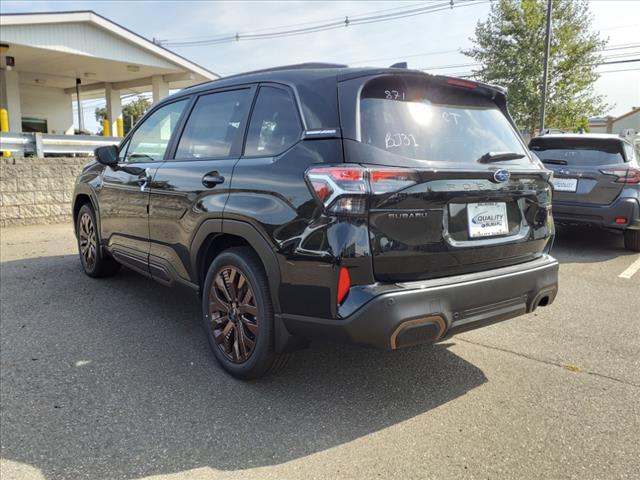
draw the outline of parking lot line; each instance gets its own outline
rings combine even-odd
[[[631,279],[632,276],[640,270],[640,258],[639,258],[624,271],[619,275],[619,278]]]

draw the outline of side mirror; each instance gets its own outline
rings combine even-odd
[[[118,163],[118,148],[114,145],[110,145],[108,146],[103,146],[98,148],[94,151],[96,159],[99,163],[112,168],[116,168]]]

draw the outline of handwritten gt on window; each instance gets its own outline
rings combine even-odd
[[[455,123],[457,126],[459,123],[460,114],[455,113],[451,112],[443,111],[442,114],[442,119],[447,123]]]

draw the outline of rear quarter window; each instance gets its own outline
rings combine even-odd
[[[246,156],[272,156],[282,153],[300,140],[302,129],[296,105],[290,93],[282,88],[263,86],[260,90],[252,113],[247,136],[244,154]]]

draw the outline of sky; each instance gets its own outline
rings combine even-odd
[[[472,67],[436,68],[474,63],[458,51],[469,47],[477,21],[486,19],[491,5],[482,1],[472,5],[378,23],[351,26],[323,32],[266,40],[250,40],[206,46],[170,46],[173,51],[222,76],[279,65],[313,61],[344,63],[351,65],[387,66],[400,61],[407,61],[410,67],[445,74],[467,74]],[[384,10],[382,14],[442,2],[396,1],[239,1],[52,1],[46,0],[12,1],[0,0],[1,13],[44,11],[92,10],[147,38],[175,42],[276,28],[323,20],[340,19]],[[638,45],[630,49],[612,51],[607,54],[627,53],[632,55],[615,59],[640,58],[640,0],[591,0],[589,4],[593,17],[593,28],[609,41],[608,46]],[[607,114],[615,116],[626,112],[633,106],[640,106],[640,62],[600,66],[602,74],[595,87],[611,107]],[[92,122],[95,104],[85,106],[85,117],[89,128],[98,128]]]

